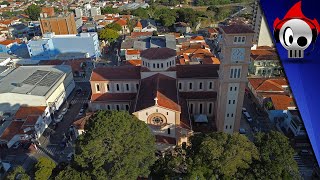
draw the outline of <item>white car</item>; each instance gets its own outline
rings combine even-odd
[[[66,108],[64,108],[61,112],[62,115],[65,115],[67,113],[68,109]]]
[[[21,143],[20,142],[16,142],[13,146],[12,148],[14,149],[18,149],[20,147]]]
[[[248,112],[245,112],[243,113],[248,122],[252,122],[253,120]]]
[[[239,131],[240,134],[246,134],[246,130],[244,128],[240,128]]]
[[[74,153],[69,153],[67,157],[67,160],[70,161],[73,159],[74,155]]]
[[[55,118],[55,122],[61,122],[63,118],[63,114],[60,114],[56,120]]]
[[[78,116],[82,116],[84,114],[84,110],[85,109],[81,108],[79,113]]]

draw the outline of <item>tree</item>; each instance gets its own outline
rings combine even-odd
[[[190,179],[204,178],[205,179],[231,179],[237,176],[237,173],[250,168],[250,165],[253,160],[257,160],[259,158],[258,151],[254,144],[248,140],[246,136],[236,133],[231,135],[223,133],[212,133],[210,134],[204,134],[196,135],[190,139],[191,145],[189,149],[188,156],[191,157],[189,162],[188,169],[188,175]]]
[[[289,142],[287,137],[283,135],[283,134],[279,132],[272,131],[269,133],[258,133],[255,137],[254,142],[259,151],[260,159],[254,161],[248,173],[256,179],[298,179],[299,175],[298,168],[297,164],[293,157],[294,155],[294,151]]]
[[[90,179],[90,176],[85,172],[80,172],[74,169],[69,166],[67,166],[64,170],[59,173],[57,177],[54,178],[57,180],[67,180],[65,179],[72,180],[86,180]]]
[[[101,14],[114,14],[119,13],[119,10],[115,8],[109,7],[103,7],[105,8],[101,8]]]
[[[145,176],[149,175],[149,168],[155,161],[155,139],[146,124],[127,112],[121,111],[100,111],[91,116],[91,117],[85,126],[85,133],[80,136],[76,143],[76,151],[74,161],[73,170],[66,170],[60,173],[62,177],[78,177],[75,171],[87,174],[91,177],[87,179],[136,179],[140,176],[146,177]]]
[[[26,173],[22,166],[18,166],[15,168],[10,172],[8,174],[5,178],[5,179],[10,180],[15,180],[19,178],[21,180],[29,180],[30,178]]]
[[[51,175],[52,174],[52,170],[56,167],[55,162],[48,158],[44,157],[40,157],[38,160],[37,164],[35,166],[35,171],[36,169],[35,175],[35,179],[38,180],[48,179]]]
[[[9,6],[11,4],[7,1],[2,1],[1,3],[0,1],[0,5],[5,5]]]
[[[115,30],[107,28],[106,29],[102,29],[98,34],[99,34],[99,39],[108,41],[110,43],[115,41],[119,36],[119,32]]]
[[[152,169],[152,174],[151,172],[152,177],[162,179],[171,178],[175,177],[176,178],[180,177],[184,174],[186,173],[187,166],[186,155],[186,150],[180,147],[176,147],[175,149],[166,151],[164,155],[164,157],[160,157],[154,164],[151,169]]]
[[[105,26],[107,27],[104,28],[108,28],[116,31],[121,31],[122,29],[121,25],[120,25],[116,23],[112,23]]]
[[[133,9],[132,13],[134,16],[141,17],[139,18],[145,19],[149,18],[148,11],[148,9],[143,8],[139,8],[134,10]]]
[[[40,14],[41,10],[40,7],[34,4],[33,4],[29,6],[28,7],[25,11],[25,12],[29,17],[31,20],[38,20],[39,16],[40,18]]]
[[[269,101],[265,103],[265,107],[269,110],[271,110],[273,108],[273,104],[272,101]]]

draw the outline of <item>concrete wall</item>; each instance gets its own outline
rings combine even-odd
[[[108,93],[137,93],[137,84],[139,84],[139,80],[126,80],[122,81],[91,81],[91,86],[92,94],[97,94],[97,93],[101,94]],[[97,91],[97,87],[99,84],[99,90],[101,91]],[[117,91],[117,84],[119,87],[119,91]],[[127,90],[127,83],[129,87],[129,90]],[[109,91],[108,89],[109,86]]]

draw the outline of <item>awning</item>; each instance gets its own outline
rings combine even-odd
[[[208,122],[208,118],[207,117],[205,114],[200,114],[198,115],[194,115],[194,121],[198,123],[203,123],[203,122],[207,123]]]

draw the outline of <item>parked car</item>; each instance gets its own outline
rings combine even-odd
[[[304,149],[300,151],[299,154],[301,156],[312,156],[313,154],[311,151]]]
[[[67,157],[67,160],[70,162],[74,157],[74,153],[69,153]]]
[[[61,122],[63,118],[63,114],[60,114],[56,120],[55,118],[55,122]]]
[[[244,112],[244,114],[243,112],[244,116],[249,123],[253,121],[253,120],[248,112]]]
[[[79,113],[78,116],[82,116],[84,113],[84,108],[81,108]]]
[[[68,109],[69,108],[64,108],[61,112],[62,115],[65,115],[67,113]]]
[[[20,147],[21,143],[20,142],[16,142],[12,147],[14,149],[18,149]]]
[[[239,131],[240,134],[246,134],[246,130],[244,128],[240,128]]]
[[[246,108],[242,108],[242,113],[243,113],[247,112]]]

